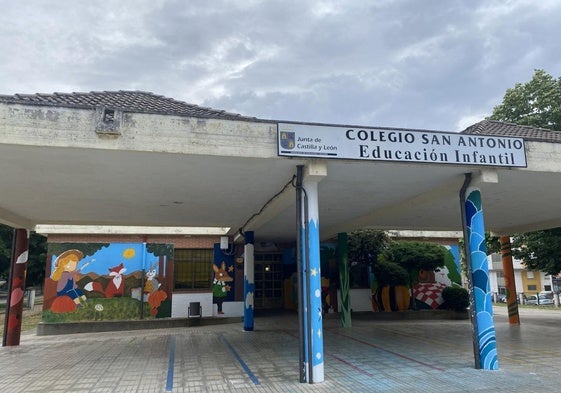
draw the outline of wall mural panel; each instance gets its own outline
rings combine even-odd
[[[173,275],[173,245],[165,244],[122,243],[49,243],[44,295],[43,322],[61,322],[99,320],[127,320],[171,317],[171,295]]]
[[[372,286],[372,305],[373,311],[401,311],[413,308],[418,310],[427,309],[439,309],[444,304],[443,291],[446,287],[462,287],[459,249],[458,245],[443,246],[449,251],[446,255],[444,266],[433,271],[420,269],[414,272],[415,277],[410,288],[408,285],[388,286],[379,286],[374,276]],[[410,301],[413,300],[414,304]]]

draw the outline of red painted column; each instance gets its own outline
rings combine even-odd
[[[25,292],[26,270],[28,258],[29,240],[29,232],[25,229],[14,229],[14,233],[9,284],[9,291],[6,309],[4,331],[3,342],[3,346],[16,346],[20,344],[20,340],[22,323],[24,294]]]
[[[516,290],[512,256],[510,237],[508,236],[502,236],[500,239],[502,259],[503,270],[506,290],[507,298],[508,315],[510,324],[520,324],[518,307]]]

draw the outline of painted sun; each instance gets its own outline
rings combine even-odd
[[[130,259],[134,257],[135,255],[135,250],[132,248],[128,248],[123,251],[123,257],[127,259]]]

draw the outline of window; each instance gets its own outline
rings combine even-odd
[[[537,286],[535,285],[529,285],[527,287],[529,292],[530,291],[535,291],[537,290]]]
[[[174,289],[179,290],[210,290],[212,281],[213,250],[209,249],[175,249],[174,254]]]
[[[527,278],[529,279],[533,279],[534,277],[534,272],[532,271],[527,271]]]

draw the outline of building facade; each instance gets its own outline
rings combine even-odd
[[[517,295],[536,295],[540,292],[544,291],[548,291],[560,292],[557,283],[557,278],[540,271],[536,271],[528,270],[520,260],[513,258],[513,264],[515,283]],[[491,290],[495,296],[506,294],[506,289],[503,271],[502,258],[500,253],[493,253],[487,257]]]

